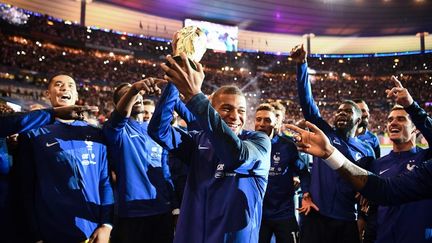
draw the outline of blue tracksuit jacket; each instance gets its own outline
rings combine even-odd
[[[262,211],[262,204],[266,188],[270,162],[270,140],[266,134],[259,132],[244,131],[238,136],[233,133],[210,104],[209,100],[202,94],[195,95],[188,103],[187,107],[193,114],[199,122],[202,131],[185,133],[170,126],[173,108],[178,100],[178,91],[171,83],[165,90],[156,108],[149,126],[149,134],[166,149],[190,164],[186,187],[181,207],[181,211],[174,242],[200,242],[204,243],[237,242],[258,242],[258,237]]]
[[[319,209],[319,213],[330,218],[341,220],[352,221],[356,219],[355,198],[356,191],[351,187],[351,185],[330,168],[319,158],[314,158],[314,162],[312,168],[312,175],[310,191],[312,199]],[[317,106],[313,99],[311,87],[307,71],[307,62],[297,66],[297,83],[300,102],[305,119],[319,127],[327,136],[331,143],[335,147],[351,161],[363,167],[374,158],[374,153],[371,147],[361,141],[357,138],[342,138],[327,122],[322,119]]]

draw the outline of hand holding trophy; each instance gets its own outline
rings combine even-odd
[[[204,32],[199,28],[195,26],[187,26],[176,32],[173,37],[172,43],[173,55],[173,59],[181,66],[183,66],[181,56],[180,58],[180,53],[184,52],[189,60],[190,65],[193,69],[197,70],[197,69],[193,61],[199,62],[206,51],[207,38]],[[165,63],[169,66],[171,64]]]

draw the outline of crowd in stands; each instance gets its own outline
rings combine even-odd
[[[1,20],[0,41],[2,48],[0,55],[0,95],[5,96],[39,100],[43,99],[42,88],[46,83],[49,76],[59,71],[69,72],[79,83],[80,104],[98,105],[100,109],[99,120],[103,121],[113,109],[111,100],[113,88],[116,84],[123,82],[133,82],[149,76],[163,77],[163,72],[159,65],[164,60],[164,56],[171,53],[171,47],[169,41],[160,41],[141,36],[135,36],[92,28],[83,27],[46,16],[34,14],[30,16],[27,24],[19,28]],[[331,115],[336,108],[339,101],[345,99],[363,99],[368,103],[371,110],[371,130],[379,134],[383,134],[386,120],[386,112],[393,104],[385,97],[385,90],[391,86],[390,75],[397,75],[410,92],[416,95],[415,99],[428,111],[432,111],[432,95],[429,91],[432,86],[432,54],[422,54],[391,57],[339,58],[308,57],[309,67],[313,69],[312,80],[312,89],[324,117],[331,121]],[[268,54],[257,52],[239,52],[219,53],[209,50],[201,61],[205,68],[206,77],[203,89],[207,94],[224,84],[235,84],[242,87],[248,98],[252,116],[256,105],[265,100],[279,100],[287,105],[287,123],[296,122],[302,118],[297,96],[295,64],[285,55]]]

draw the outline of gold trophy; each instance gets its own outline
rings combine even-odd
[[[191,67],[196,70],[196,67],[193,61],[198,62],[200,61],[206,51],[207,38],[205,34],[199,27],[193,26],[187,26],[176,32],[173,37],[172,44],[173,54],[173,58],[178,64],[182,66],[182,60],[180,56],[179,56],[181,52],[184,52],[188,58]],[[169,63],[166,65],[170,66]]]

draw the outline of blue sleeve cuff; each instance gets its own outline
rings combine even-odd
[[[412,104],[407,107],[404,108],[407,113],[410,114],[416,113],[420,108],[421,110],[421,108],[418,104],[418,103],[414,101]]]
[[[127,122],[130,119],[127,117],[121,116],[115,108],[111,114],[110,119],[107,121],[110,123],[111,127],[115,128],[124,127]]]
[[[377,193],[377,189],[380,183],[380,178],[376,175],[370,172],[368,174],[368,179],[365,186],[360,190],[360,193],[365,196],[367,197],[373,195]]]
[[[189,110],[194,114],[196,115],[207,109],[207,107],[201,104],[207,100],[208,103],[208,101],[207,97],[202,93],[198,93],[190,99],[186,105]]]

